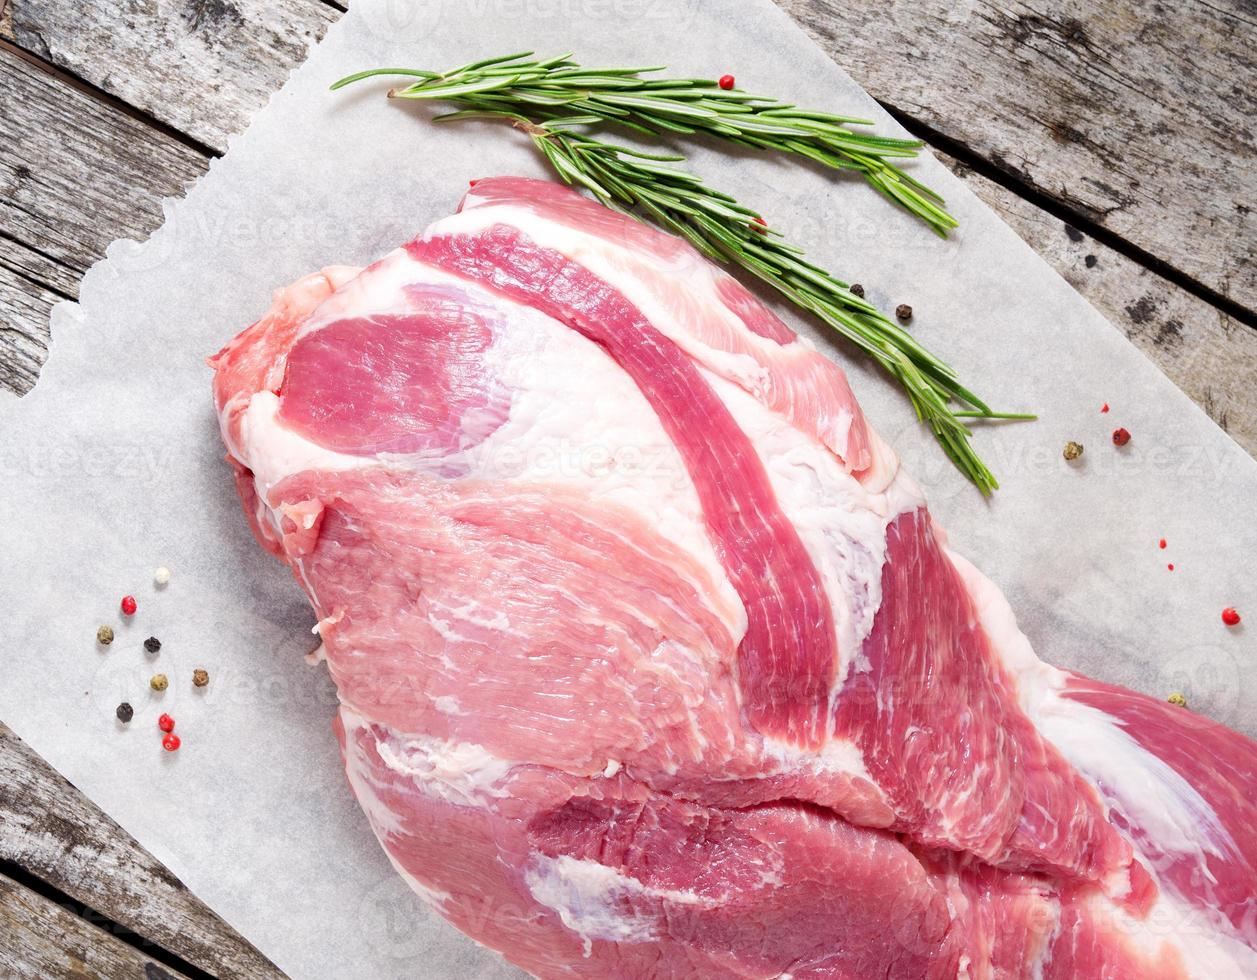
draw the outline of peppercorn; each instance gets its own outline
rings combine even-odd
[[[114,640],[114,631],[109,625],[101,625],[96,632],[96,638],[98,644],[109,646]]]
[[[865,290],[862,284],[856,283],[849,286],[849,291],[854,295],[863,299],[865,295]]]
[[[155,637],[150,637],[145,640],[143,645],[146,652],[150,654],[155,654],[159,652],[161,648],[161,642]]]
[[[1167,541],[1164,537],[1159,540],[1159,548],[1164,551],[1167,547]]]
[[[1102,405],[1100,410],[1102,414],[1106,414],[1110,411],[1110,407],[1107,402]]]
[[[161,692],[166,690],[168,686],[168,677],[164,674],[155,674],[150,680],[150,687],[155,691]]]
[[[1169,695],[1167,699],[1168,703],[1181,707],[1187,707],[1188,702],[1186,698],[1182,693],[1174,692]]]
[[[1233,607],[1227,607],[1222,612],[1221,617],[1224,624],[1231,627],[1239,625],[1241,621],[1241,617],[1237,610]]]
[[[173,752],[178,750],[181,744],[180,737],[170,732],[164,736],[162,740],[162,745],[165,750],[169,752]]]
[[[125,595],[120,602],[120,607],[123,614],[127,616],[133,615],[137,609],[137,602],[133,595]]]
[[[125,724],[132,720],[134,713],[133,707],[128,702],[121,702],[116,709],[116,715],[119,721]]]
[[[907,322],[913,317],[913,311],[911,306],[907,304],[901,304],[896,307],[896,317],[901,321]]]
[[[1064,459],[1071,461],[1075,460],[1082,456],[1084,451],[1083,445],[1074,441],[1068,441],[1064,447],[1063,454]]]
[[[199,687],[203,687],[208,684],[209,676],[207,671],[200,668],[194,669],[192,678],[194,686]]]
[[[159,718],[157,723],[160,730],[164,733],[168,733],[172,732],[175,726],[175,720],[169,714],[163,713]]]
[[[1131,436],[1130,432],[1124,428],[1117,428],[1112,435],[1112,441],[1117,446],[1124,446],[1130,442]]]
[[[164,566],[156,568],[154,575],[154,582],[156,586],[163,587],[169,582],[171,574],[169,569]]]
[[[719,78],[718,83],[719,87],[723,90],[732,90],[735,85],[735,77],[731,74],[725,74]]]

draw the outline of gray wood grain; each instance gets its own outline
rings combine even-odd
[[[76,296],[78,279],[116,237],[145,238],[162,221],[161,197],[177,195],[209,166],[206,156],[118,109],[110,106],[11,51],[0,49],[0,178],[0,371],[6,388],[22,393],[31,387],[46,353],[49,309],[58,299]]]
[[[171,970],[110,934],[6,877],[0,874],[0,975],[15,980],[46,980],[50,978],[108,978],[112,980],[177,980],[182,974]]]
[[[225,150],[228,136],[243,131],[251,112],[264,103],[340,14],[321,0],[181,0],[116,3],[112,0],[87,0],[83,2],[49,2],[45,0],[13,0],[12,35],[19,45],[220,152]]]
[[[1257,140],[1252,123],[1257,109],[1257,7],[1249,0],[919,0],[896,3],[838,0],[777,0],[873,96],[950,138],[1045,196],[1097,223],[1250,311],[1257,310]]]
[[[0,723],[0,858],[24,868],[61,892],[147,940],[176,953],[182,960],[215,975],[262,980],[282,976],[266,959],[196,898],[177,878]],[[0,976],[6,976],[3,946],[0,941]],[[0,896],[0,922],[5,914],[5,899]]]

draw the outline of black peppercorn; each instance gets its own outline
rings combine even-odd
[[[144,641],[144,649],[151,654],[155,654],[161,650],[161,642],[155,637],[150,637]]]
[[[913,311],[911,306],[907,304],[900,304],[895,311],[897,318],[902,321],[907,321],[911,319],[913,315]]]
[[[849,286],[849,291],[854,295],[861,298],[865,297],[865,292],[864,288],[861,284],[857,283]]]
[[[116,717],[123,723],[128,723],[132,720],[134,713],[133,707],[128,702],[121,702],[116,709]]]

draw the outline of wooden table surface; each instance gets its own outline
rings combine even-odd
[[[835,60],[928,145],[1057,270],[1243,446],[1257,454],[1257,141],[1252,126],[1257,114],[1257,4],[1252,0],[1040,0],[1038,6],[1016,0],[777,0]],[[114,238],[144,239],[162,220],[161,197],[177,195],[202,173],[344,8],[329,0],[0,0],[0,386],[20,395],[34,384],[47,349],[49,309],[76,296],[78,279]],[[0,724],[0,977],[278,976],[278,971],[194,897],[176,878]]]

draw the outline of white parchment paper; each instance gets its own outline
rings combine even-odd
[[[2,405],[0,717],[282,968],[297,977],[497,977],[513,972],[422,908],[391,870],[349,795],[329,725],[335,699],[323,668],[306,665],[312,618],[290,576],[254,544],[239,509],[216,430],[204,358],[265,310],[272,289],[325,264],[369,262],[452,210],[470,178],[501,173],[546,174],[522,136],[492,125],[428,126],[425,110],[386,102],[383,83],[330,96],[327,84],[351,70],[390,64],[436,68],[510,50],[573,51],[587,64],[666,63],[687,76],[734,72],[745,87],[878,120],[883,133],[898,127],[768,0],[470,0],[457,4],[355,0],[353,8],[187,198],[169,205],[166,225],[145,244],[116,243],[84,279],[80,303],[56,308],[52,355],[34,392]],[[758,208],[886,309],[906,300],[918,311],[912,329],[996,406],[1039,411],[1038,423],[984,428],[975,439],[1005,485],[987,504],[952,470],[894,388],[807,323],[791,320],[846,365],[870,419],[905,456],[957,546],[1004,587],[1042,657],[1155,695],[1184,690],[1195,709],[1257,734],[1257,666],[1252,629],[1226,630],[1218,615],[1229,604],[1257,618],[1257,465],[938,163],[926,157],[914,170],[945,193],[962,229],[944,243],[854,179],[786,162],[694,152],[694,168]],[[177,715],[182,751],[162,753],[154,719],[163,710]],[[1067,438],[1086,444],[1082,465],[1067,466],[1059,452]],[[113,623],[119,638],[104,652],[93,640],[97,624]],[[120,699],[136,705],[136,719],[125,730],[113,716]],[[117,598],[136,593],[140,613],[121,623]],[[158,669],[171,677],[168,692],[151,695],[146,679]],[[1108,439],[1117,424],[1134,434],[1121,452]],[[174,571],[165,591],[150,584],[154,566]],[[193,667],[210,671],[209,688],[192,690]],[[164,641],[156,659],[140,649],[150,633]]]

